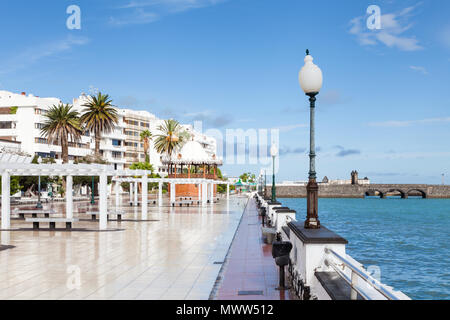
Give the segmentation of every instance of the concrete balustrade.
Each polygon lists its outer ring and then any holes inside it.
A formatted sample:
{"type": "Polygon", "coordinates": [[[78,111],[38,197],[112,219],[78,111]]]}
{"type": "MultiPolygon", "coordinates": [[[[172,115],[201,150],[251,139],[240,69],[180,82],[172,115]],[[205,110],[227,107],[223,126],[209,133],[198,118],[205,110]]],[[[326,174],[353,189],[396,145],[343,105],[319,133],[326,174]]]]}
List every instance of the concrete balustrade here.
{"type": "Polygon", "coordinates": [[[342,262],[334,264],[330,252],[342,257],[360,274],[364,276],[367,274],[362,265],[346,253],[347,240],[332,231],[324,226],[319,229],[304,229],[304,221],[296,221],[296,212],[287,208],[280,209],[281,203],[272,203],[266,200],[258,193],[254,193],[261,207],[266,209],[270,218],[272,227],[281,236],[281,240],[290,242],[293,247],[290,253],[290,268],[291,278],[295,278],[294,284],[299,291],[302,299],[312,299],[327,300],[339,298],[354,299],[384,299],[388,296],[393,299],[410,299],[406,295],[387,286],[379,283],[374,286],[367,283],[375,281],[373,279],[367,282],[357,278],[356,273],[347,266],[339,276],[336,270],[336,264],[341,266],[342,262]],[[352,283],[359,291],[355,290],[348,282],[352,283]],[[379,292],[386,292],[385,296],[379,292]],[[297,288],[299,284],[301,289],[297,288]]]}

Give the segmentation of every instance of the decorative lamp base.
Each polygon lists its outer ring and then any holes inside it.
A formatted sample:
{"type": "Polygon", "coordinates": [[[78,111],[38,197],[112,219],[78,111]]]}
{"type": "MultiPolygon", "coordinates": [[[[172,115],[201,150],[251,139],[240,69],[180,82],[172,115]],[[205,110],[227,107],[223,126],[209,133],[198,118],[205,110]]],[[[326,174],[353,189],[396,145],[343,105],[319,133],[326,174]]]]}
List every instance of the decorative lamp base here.
{"type": "Polygon", "coordinates": [[[307,218],[305,222],[305,229],[320,229],[320,222],[318,218],[318,192],[319,188],[316,179],[310,179],[308,184],[306,188],[307,190],[307,218]]]}

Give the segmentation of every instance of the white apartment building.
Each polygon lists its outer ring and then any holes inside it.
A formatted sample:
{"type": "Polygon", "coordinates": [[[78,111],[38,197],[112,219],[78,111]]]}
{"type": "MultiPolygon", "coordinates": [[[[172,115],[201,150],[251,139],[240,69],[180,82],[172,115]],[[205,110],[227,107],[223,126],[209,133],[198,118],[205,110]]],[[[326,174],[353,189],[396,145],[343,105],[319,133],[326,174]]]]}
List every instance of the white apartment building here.
{"type": "MultiPolygon", "coordinates": [[[[50,158],[61,159],[61,147],[57,145],[50,145],[46,139],[42,137],[40,131],[45,120],[44,115],[51,106],[63,103],[59,98],[42,98],[26,93],[17,94],[6,91],[0,91],[0,140],[5,140],[8,145],[18,147],[23,152],[33,155],[38,155],[44,158],[50,158]]],[[[140,138],[140,133],[145,130],[150,130],[153,136],[160,134],[158,127],[165,121],[148,112],[117,108],[119,120],[115,128],[111,133],[103,135],[100,146],[102,157],[118,169],[128,168],[132,163],[145,161],[144,145],[140,138]]],[[[86,132],[82,137],[81,141],[76,143],[70,141],[69,150],[69,158],[71,162],[80,157],[92,154],[95,148],[95,141],[93,133],[86,132]]],[[[201,144],[209,155],[217,154],[216,139],[194,131],[192,125],[182,125],[184,129],[190,133],[193,139],[201,144]]],[[[149,149],[150,161],[157,173],[163,176],[167,174],[167,168],[160,163],[162,155],[158,154],[153,146],[155,141],[151,140],[149,149]]],[[[88,100],[88,95],[82,94],[71,103],[77,111],[82,112],[83,106],[88,100]]]]}

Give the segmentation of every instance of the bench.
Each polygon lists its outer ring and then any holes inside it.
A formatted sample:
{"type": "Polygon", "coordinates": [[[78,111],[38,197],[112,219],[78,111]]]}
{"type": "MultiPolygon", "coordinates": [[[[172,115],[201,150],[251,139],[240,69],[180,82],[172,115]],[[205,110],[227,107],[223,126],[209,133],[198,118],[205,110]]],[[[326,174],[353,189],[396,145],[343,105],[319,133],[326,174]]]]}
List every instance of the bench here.
{"type": "Polygon", "coordinates": [[[25,215],[30,215],[34,218],[37,218],[37,215],[40,214],[44,214],[45,219],[46,218],[49,218],[50,214],[55,214],[57,213],[53,210],[13,210],[14,215],[15,214],[18,214],[21,219],[25,219],[25,215]]]}
{"type": "MultiPolygon", "coordinates": [[[[184,201],[180,201],[172,203],[173,208],[174,207],[178,205],[181,207],[184,205],[186,205],[188,208],[190,205],[194,205],[194,202],[196,201],[190,200],[182,200],[184,201]]],[[[197,204],[201,203],[199,202],[201,201],[197,201],[197,204]]]]}
{"type": "MultiPolygon", "coordinates": [[[[110,215],[116,215],[118,221],[122,221],[122,215],[123,215],[127,214],[123,211],[109,211],[111,212],[107,212],[108,221],[110,215]]],[[[92,220],[95,221],[97,220],[97,216],[101,213],[97,212],[86,212],[86,215],[90,215],[92,220]]]]}
{"type": "Polygon", "coordinates": [[[72,228],[72,223],[80,220],[73,218],[69,219],[65,218],[26,218],[27,223],[28,222],[32,222],[33,224],[33,228],[34,230],[38,230],[40,229],[39,224],[42,223],[49,223],[49,228],[52,230],[56,229],[56,223],[65,223],[66,225],[66,230],[71,230],[72,228]]]}

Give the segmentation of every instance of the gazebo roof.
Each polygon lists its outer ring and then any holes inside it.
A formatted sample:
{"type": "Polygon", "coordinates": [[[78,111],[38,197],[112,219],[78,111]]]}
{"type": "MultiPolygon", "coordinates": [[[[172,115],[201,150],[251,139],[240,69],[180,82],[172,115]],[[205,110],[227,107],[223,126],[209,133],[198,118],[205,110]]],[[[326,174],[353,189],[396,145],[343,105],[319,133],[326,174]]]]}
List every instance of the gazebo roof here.
{"type": "Polygon", "coordinates": [[[172,153],[172,157],[165,156],[162,160],[162,164],[167,164],[171,163],[176,164],[206,164],[211,165],[213,164],[222,165],[222,159],[217,159],[215,155],[209,156],[199,142],[195,141],[189,141],[178,151],[172,153]]]}

